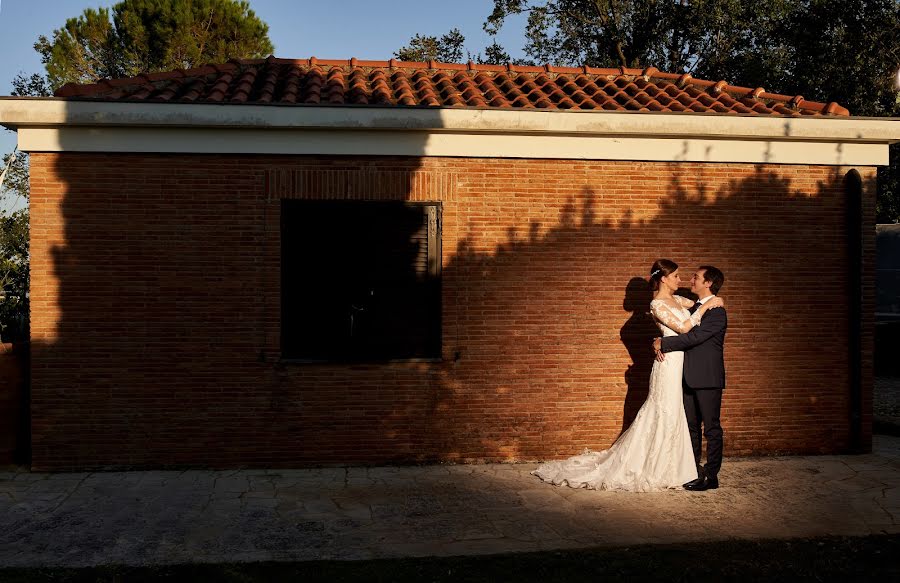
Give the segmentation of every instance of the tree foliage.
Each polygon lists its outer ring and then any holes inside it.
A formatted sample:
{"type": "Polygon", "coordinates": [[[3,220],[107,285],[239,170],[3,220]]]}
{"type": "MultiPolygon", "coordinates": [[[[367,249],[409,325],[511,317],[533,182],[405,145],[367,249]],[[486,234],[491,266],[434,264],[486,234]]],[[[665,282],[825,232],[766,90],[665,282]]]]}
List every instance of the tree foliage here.
{"type": "Polygon", "coordinates": [[[411,38],[408,45],[400,48],[393,55],[402,61],[425,62],[431,60],[442,62],[457,63],[462,61],[465,39],[459,29],[454,28],[439,38],[435,36],[429,36],[417,34],[411,38]]]}
{"type": "Polygon", "coordinates": [[[515,64],[519,62],[510,58],[510,56],[500,44],[495,41],[486,47],[484,55],[480,53],[477,54],[474,60],[479,63],[492,64],[504,64],[512,62],[515,64]]]}
{"type": "Polygon", "coordinates": [[[9,168],[0,190],[0,333],[5,341],[9,338],[20,339],[27,337],[29,265],[28,244],[28,208],[17,208],[19,196],[27,200],[28,194],[28,169],[27,158],[20,154],[9,164],[12,154],[3,157],[2,168],[9,168]]]}
{"type": "Polygon", "coordinates": [[[411,38],[408,45],[400,48],[394,54],[395,58],[405,61],[424,62],[431,60],[448,63],[462,63],[464,59],[487,64],[505,64],[511,62],[510,56],[500,44],[494,41],[484,49],[484,53],[473,53],[465,49],[465,36],[455,27],[440,37],[417,34],[411,38]]]}
{"type": "MultiPolygon", "coordinates": [[[[9,168],[0,187],[0,333],[5,341],[10,338],[19,340],[27,338],[29,302],[28,298],[29,282],[29,208],[22,205],[29,200],[29,159],[26,153],[16,152],[15,157],[10,164],[11,154],[4,156],[0,169],[9,168]]],[[[13,81],[12,96],[32,96],[45,97],[51,94],[45,78],[37,73],[27,77],[21,72],[13,81]]]]}
{"type": "MultiPolygon", "coordinates": [[[[762,86],[773,92],[802,95],[809,100],[840,103],[858,116],[900,116],[900,97],[892,82],[900,62],[900,0],[659,0],[494,0],[494,9],[484,25],[486,31],[495,35],[511,15],[527,14],[525,52],[534,64],[646,67],[653,66],[669,72],[685,72],[704,79],[722,79],[752,87],[762,86]]],[[[884,222],[900,220],[900,145],[891,146],[891,166],[879,170],[878,220],[884,222]]]]}
{"type": "MultiPolygon", "coordinates": [[[[837,102],[847,107],[854,116],[900,116],[900,92],[893,82],[900,62],[900,0],[813,0],[801,3],[803,9],[795,11],[779,28],[776,38],[782,43],[788,56],[786,67],[773,72],[767,86],[777,91],[803,94],[808,99],[837,102]]],[[[890,147],[890,165],[878,169],[877,221],[884,223],[900,221],[900,143],[890,147]]]]}
{"type": "MultiPolygon", "coordinates": [[[[195,67],[210,62],[224,62],[232,58],[252,58],[266,56],[274,50],[268,36],[268,26],[257,17],[246,1],[230,0],[122,0],[111,8],[87,9],[81,15],[69,19],[49,37],[40,36],[34,47],[41,55],[46,75],[20,73],[14,78],[12,96],[46,97],[66,82],[86,83],[149,72],[195,67]]],[[[28,157],[20,152],[11,165],[0,190],[0,331],[5,337],[27,338],[29,267],[28,242],[28,208],[22,208],[21,199],[28,200],[28,157]]],[[[9,159],[8,155],[3,161],[3,169],[9,159]]]]}
{"type": "Polygon", "coordinates": [[[47,97],[53,95],[46,77],[36,73],[28,76],[23,72],[19,72],[12,81],[13,89],[11,93],[12,96],[24,96],[47,97]]]}
{"type": "Polygon", "coordinates": [[[29,169],[28,156],[22,152],[15,152],[16,157],[10,164],[10,159],[14,154],[5,155],[0,166],[0,173],[3,169],[8,167],[8,171],[4,178],[2,188],[0,191],[0,210],[6,206],[16,206],[20,201],[17,199],[21,199],[27,203],[29,196],[29,169]]]}
{"type": "MultiPolygon", "coordinates": [[[[689,73],[698,78],[718,79],[779,93],[803,95],[808,100],[839,103],[858,116],[900,116],[900,93],[893,83],[900,60],[900,0],[640,0],[496,0],[483,29],[495,36],[511,16],[527,14],[524,51],[528,58],[511,61],[518,64],[544,64],[579,66],[646,68],[652,66],[668,72],[689,73]]],[[[417,36],[395,55],[406,60],[461,62],[464,37],[456,28],[442,38],[417,36]]],[[[878,222],[900,221],[900,144],[891,146],[891,165],[879,169],[877,215],[878,222]]],[[[476,61],[492,63],[511,62],[505,50],[495,42],[476,61]]]]}
{"type": "Polygon", "coordinates": [[[28,209],[20,209],[10,212],[0,211],[0,334],[4,341],[27,339],[29,268],[28,243],[28,209]]]}
{"type": "Polygon", "coordinates": [[[648,63],[662,70],[690,72],[707,60],[714,62],[725,59],[727,55],[741,52],[750,45],[754,31],[759,29],[760,21],[776,19],[785,14],[790,4],[787,0],[749,3],[738,0],[689,1],[680,0],[494,0],[494,9],[485,24],[485,31],[496,34],[510,15],[527,13],[525,51],[535,64],[539,64],[641,67],[648,63]]]}
{"type": "Polygon", "coordinates": [[[51,37],[41,36],[34,46],[41,56],[46,69],[48,85],[55,89],[68,82],[89,83],[102,79],[136,75],[141,73],[194,67],[209,63],[224,62],[232,58],[253,58],[266,56],[274,50],[268,36],[268,26],[257,17],[244,0],[122,0],[111,8],[87,9],[77,17],[68,19],[62,27],[53,31],[51,37]]]}

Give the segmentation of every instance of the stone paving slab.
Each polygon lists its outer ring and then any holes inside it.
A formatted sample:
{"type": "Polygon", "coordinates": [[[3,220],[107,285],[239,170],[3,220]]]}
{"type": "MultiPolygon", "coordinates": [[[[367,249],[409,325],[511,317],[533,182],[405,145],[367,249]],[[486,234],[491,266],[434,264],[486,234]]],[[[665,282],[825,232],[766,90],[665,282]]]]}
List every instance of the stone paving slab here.
{"type": "Polygon", "coordinates": [[[529,474],[536,464],[311,469],[307,470],[61,473],[0,472],[0,566],[87,566],[121,564],[134,566],[202,562],[341,560],[427,556],[470,555],[654,543],[676,543],[737,538],[773,538],[900,533],[900,437],[876,436],[873,455],[726,459],[720,474],[721,489],[700,494],[678,490],[641,494],[570,489],[545,484],[529,474]]]}
{"type": "Polygon", "coordinates": [[[880,425],[884,428],[890,427],[896,429],[890,433],[897,435],[896,430],[900,428],[900,377],[876,377],[874,385],[873,411],[876,424],[880,425]]]}

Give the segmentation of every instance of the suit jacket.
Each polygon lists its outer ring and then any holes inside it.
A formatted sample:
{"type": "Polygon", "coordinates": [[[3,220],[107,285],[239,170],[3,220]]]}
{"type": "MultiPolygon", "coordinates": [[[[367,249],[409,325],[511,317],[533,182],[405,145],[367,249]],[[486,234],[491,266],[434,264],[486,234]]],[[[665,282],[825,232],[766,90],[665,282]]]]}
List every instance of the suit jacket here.
{"type": "Polygon", "coordinates": [[[684,351],[683,375],[685,384],[691,388],[725,388],[725,374],[723,350],[727,324],[727,315],[724,308],[713,308],[704,314],[700,324],[687,332],[676,336],[663,337],[661,341],[662,352],[684,351]]]}

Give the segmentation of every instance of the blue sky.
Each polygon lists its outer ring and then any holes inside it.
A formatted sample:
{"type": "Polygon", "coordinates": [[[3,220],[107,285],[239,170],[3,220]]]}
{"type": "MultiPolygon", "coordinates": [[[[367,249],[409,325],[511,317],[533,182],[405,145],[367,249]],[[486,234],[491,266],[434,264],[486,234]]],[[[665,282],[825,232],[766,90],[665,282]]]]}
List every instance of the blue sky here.
{"type": "MultiPolygon", "coordinates": [[[[270,26],[269,35],[275,47],[276,56],[287,58],[351,58],[387,60],[416,33],[439,36],[456,27],[466,36],[466,49],[474,53],[481,52],[492,40],[482,29],[482,24],[493,8],[493,0],[457,0],[451,3],[428,0],[333,0],[329,2],[302,0],[250,0],[251,9],[270,26]]],[[[117,2],[104,0],[0,0],[0,95],[8,95],[12,88],[11,81],[18,72],[44,72],[39,57],[32,46],[40,34],[50,36],[53,30],[62,26],[66,19],[81,14],[85,8],[108,7],[117,2]]],[[[513,58],[522,57],[524,18],[517,18],[506,25],[497,38],[513,58]]],[[[9,153],[15,144],[14,134],[0,131],[0,152],[9,153]]]]}

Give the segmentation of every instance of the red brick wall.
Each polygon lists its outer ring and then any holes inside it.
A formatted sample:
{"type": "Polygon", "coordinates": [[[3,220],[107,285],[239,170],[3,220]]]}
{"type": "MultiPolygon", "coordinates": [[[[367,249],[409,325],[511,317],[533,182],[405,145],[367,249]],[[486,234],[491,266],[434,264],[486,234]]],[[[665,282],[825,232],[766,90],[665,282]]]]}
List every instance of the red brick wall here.
{"type": "MultiPolygon", "coordinates": [[[[609,446],[645,397],[653,332],[642,313],[647,299],[634,277],[645,276],[656,257],[674,258],[688,272],[708,261],[724,270],[730,324],[726,349],[728,384],[723,405],[726,454],[839,452],[849,445],[848,331],[845,168],[534,160],[38,154],[31,159],[33,389],[33,467],[37,469],[175,466],[288,466],[426,461],[535,460],[609,446]],[[349,366],[279,363],[279,196],[443,200],[443,361],[349,366]]],[[[874,172],[863,167],[865,232],[874,232],[874,172]]],[[[872,379],[865,374],[864,444],[870,444],[872,379]]],[[[866,315],[872,312],[872,244],[866,243],[866,315]]],[[[864,371],[871,368],[871,319],[864,321],[864,371]]]]}

